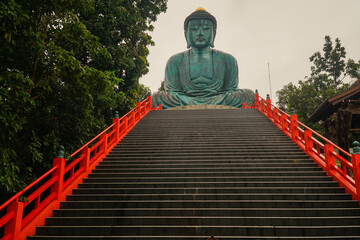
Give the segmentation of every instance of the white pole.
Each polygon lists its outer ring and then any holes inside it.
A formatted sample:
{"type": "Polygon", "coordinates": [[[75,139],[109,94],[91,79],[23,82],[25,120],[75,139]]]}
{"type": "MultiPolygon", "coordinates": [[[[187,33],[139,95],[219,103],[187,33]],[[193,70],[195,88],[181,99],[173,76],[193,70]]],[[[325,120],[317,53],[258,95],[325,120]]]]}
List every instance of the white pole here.
{"type": "Polygon", "coordinates": [[[271,79],[270,76],[270,65],[268,60],[268,72],[269,80],[270,94],[271,99],[273,99],[272,96],[271,79]]]}

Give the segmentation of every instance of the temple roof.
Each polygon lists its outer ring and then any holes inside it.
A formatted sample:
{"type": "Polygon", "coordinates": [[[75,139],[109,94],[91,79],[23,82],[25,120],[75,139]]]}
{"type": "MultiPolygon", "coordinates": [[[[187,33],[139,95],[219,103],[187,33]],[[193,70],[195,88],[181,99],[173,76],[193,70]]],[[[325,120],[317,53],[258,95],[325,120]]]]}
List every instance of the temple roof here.
{"type": "Polygon", "coordinates": [[[340,108],[342,102],[345,102],[353,100],[359,100],[360,98],[360,79],[358,79],[355,83],[351,85],[349,89],[333,97],[326,100],[309,116],[308,121],[313,122],[317,122],[321,120],[325,120],[340,108]]]}

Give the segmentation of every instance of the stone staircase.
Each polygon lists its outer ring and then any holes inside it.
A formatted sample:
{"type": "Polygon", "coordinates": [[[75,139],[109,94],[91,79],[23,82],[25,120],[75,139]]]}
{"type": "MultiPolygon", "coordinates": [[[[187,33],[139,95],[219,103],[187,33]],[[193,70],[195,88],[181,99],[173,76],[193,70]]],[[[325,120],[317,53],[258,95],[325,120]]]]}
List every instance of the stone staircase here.
{"type": "Polygon", "coordinates": [[[61,205],[61,209],[54,211],[54,216],[46,220],[46,226],[37,227],[36,236],[27,238],[32,240],[39,239],[125,239],[129,240],[152,239],[207,239],[212,235],[219,239],[360,239],[360,209],[357,202],[329,177],[286,136],[256,109],[218,109],[207,110],[152,111],[126,136],[93,172],[61,205]]]}

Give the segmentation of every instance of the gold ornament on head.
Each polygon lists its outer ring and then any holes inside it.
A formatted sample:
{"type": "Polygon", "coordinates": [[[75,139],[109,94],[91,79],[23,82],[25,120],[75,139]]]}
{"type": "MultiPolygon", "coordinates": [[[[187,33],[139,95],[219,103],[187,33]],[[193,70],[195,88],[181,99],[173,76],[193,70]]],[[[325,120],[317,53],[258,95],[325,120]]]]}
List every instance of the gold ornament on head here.
{"type": "Polygon", "coordinates": [[[205,11],[207,10],[202,7],[200,7],[196,9],[195,12],[198,11],[205,11]]]}

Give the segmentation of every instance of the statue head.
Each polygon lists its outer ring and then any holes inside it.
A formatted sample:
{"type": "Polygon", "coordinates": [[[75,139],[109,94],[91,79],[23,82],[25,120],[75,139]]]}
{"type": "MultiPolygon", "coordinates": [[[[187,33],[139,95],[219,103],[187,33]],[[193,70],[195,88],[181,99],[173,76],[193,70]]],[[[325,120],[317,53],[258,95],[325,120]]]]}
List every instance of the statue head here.
{"type": "Polygon", "coordinates": [[[217,23],[215,17],[202,8],[198,8],[198,9],[187,17],[184,22],[184,26],[185,36],[187,43],[187,48],[190,48],[191,46],[200,47],[204,47],[205,45],[209,46],[214,47],[214,41],[216,33],[217,23]],[[199,36],[201,37],[196,37],[199,36]]]}

